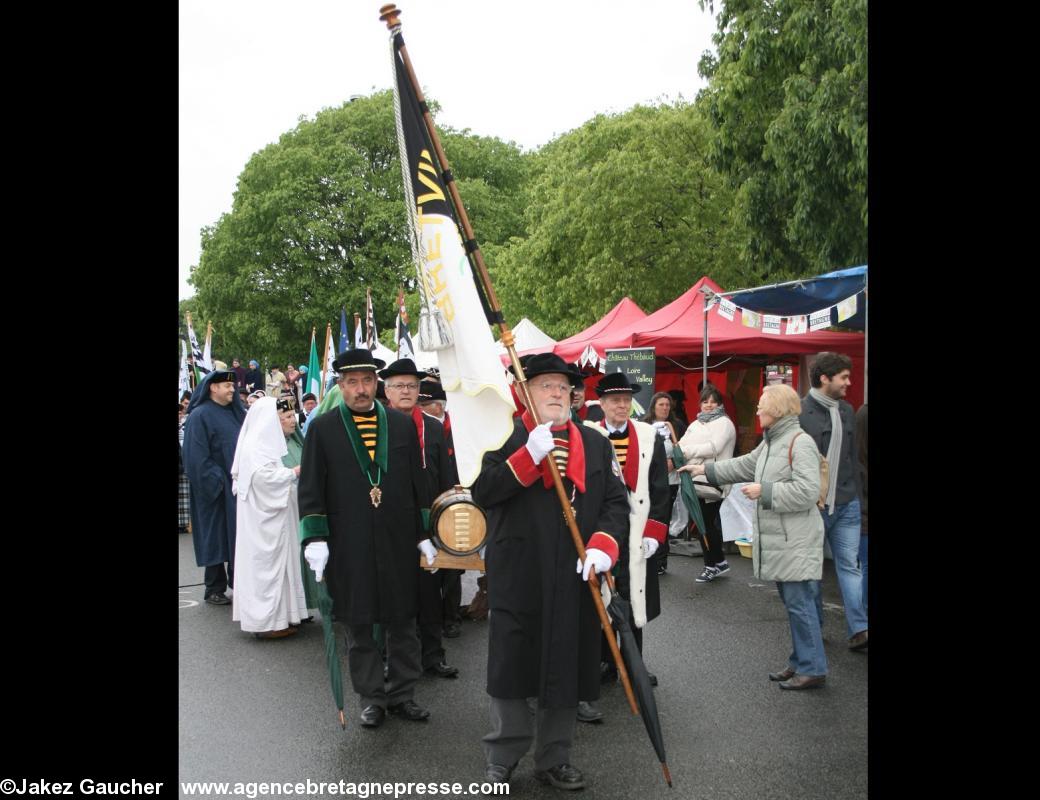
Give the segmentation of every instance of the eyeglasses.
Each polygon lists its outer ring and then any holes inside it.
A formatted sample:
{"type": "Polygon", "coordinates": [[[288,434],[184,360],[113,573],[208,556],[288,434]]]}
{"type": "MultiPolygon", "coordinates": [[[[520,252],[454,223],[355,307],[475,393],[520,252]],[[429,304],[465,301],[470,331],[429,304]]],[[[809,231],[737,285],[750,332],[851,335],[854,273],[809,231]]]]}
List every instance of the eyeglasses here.
{"type": "Polygon", "coordinates": [[[387,384],[385,388],[401,391],[407,390],[416,391],[419,389],[419,384],[415,383],[395,383],[393,384],[387,384]]]}
{"type": "Polygon", "coordinates": [[[570,384],[560,383],[543,382],[543,383],[536,384],[541,391],[548,393],[552,392],[569,393],[572,388],[570,384]]]}

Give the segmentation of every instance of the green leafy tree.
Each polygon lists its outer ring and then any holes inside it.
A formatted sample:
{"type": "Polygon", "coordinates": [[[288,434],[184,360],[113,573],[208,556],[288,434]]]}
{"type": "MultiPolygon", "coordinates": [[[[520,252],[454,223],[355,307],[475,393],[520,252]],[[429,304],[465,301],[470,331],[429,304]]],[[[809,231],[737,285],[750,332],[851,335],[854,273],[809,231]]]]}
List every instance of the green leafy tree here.
{"type": "MultiPolygon", "coordinates": [[[[747,229],[740,256],[759,281],[798,277],[867,262],[867,0],[719,0],[718,30],[712,39],[718,51],[703,54],[698,72],[710,82],[698,97],[711,119],[716,135],[712,144],[712,161],[736,192],[734,212],[747,229]]],[[[700,6],[715,11],[715,2],[700,0],[700,6]]]]}
{"type": "MultiPolygon", "coordinates": [[[[312,326],[316,326],[319,349],[323,344],[326,323],[332,321],[337,334],[340,308],[364,314],[366,287],[372,290],[377,326],[381,333],[394,327],[398,289],[413,290],[416,278],[406,234],[406,220],[391,93],[386,91],[319,112],[313,120],[305,119],[274,143],[253,155],[240,175],[231,211],[202,231],[202,257],[191,275],[197,319],[212,319],[221,332],[221,348],[244,358],[257,358],[263,364],[306,363],[312,326]]],[[[471,211],[493,238],[517,235],[522,223],[509,196],[518,191],[524,172],[518,147],[493,139],[447,130],[442,133],[458,181],[473,198],[471,211]]]]}
{"type": "Polygon", "coordinates": [[[626,294],[649,311],[666,304],[706,273],[724,285],[741,282],[736,268],[736,234],[727,217],[733,194],[706,161],[710,134],[708,123],[692,104],[682,103],[654,107],[638,106],[623,114],[599,116],[543,147],[532,161],[529,183],[523,198],[527,236],[512,238],[508,244],[484,248],[496,287],[511,325],[525,315],[554,338],[570,335],[595,321],[626,294]]]}

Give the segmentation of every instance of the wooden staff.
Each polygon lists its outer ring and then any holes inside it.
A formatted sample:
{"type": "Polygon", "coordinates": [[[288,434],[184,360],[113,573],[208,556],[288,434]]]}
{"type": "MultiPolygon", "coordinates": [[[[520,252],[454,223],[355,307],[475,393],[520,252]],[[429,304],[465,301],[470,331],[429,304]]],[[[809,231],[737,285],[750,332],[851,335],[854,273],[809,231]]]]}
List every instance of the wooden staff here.
{"type": "MultiPolygon", "coordinates": [[[[492,312],[496,317],[501,334],[500,341],[507,349],[514,373],[525,403],[536,425],[540,422],[527,385],[527,380],[515,349],[514,337],[503,316],[479,247],[475,245],[475,238],[463,204],[454,181],[450,176],[450,166],[444,151],[402,38],[397,45],[410,82],[422,109],[423,119],[437,157],[447,187],[467,240],[474,243],[472,254],[477,274],[492,312]]],[[[598,577],[593,567],[587,583],[606,639],[621,679],[632,713],[639,714],[631,684],[600,594],[598,577]]],[[[579,556],[584,563],[587,556],[557,465],[551,455],[546,458],[564,516],[579,556]]],[[[400,29],[399,11],[393,3],[380,8],[380,17],[392,33],[400,29]]],[[[612,590],[613,581],[608,571],[604,576],[612,590]]]]}

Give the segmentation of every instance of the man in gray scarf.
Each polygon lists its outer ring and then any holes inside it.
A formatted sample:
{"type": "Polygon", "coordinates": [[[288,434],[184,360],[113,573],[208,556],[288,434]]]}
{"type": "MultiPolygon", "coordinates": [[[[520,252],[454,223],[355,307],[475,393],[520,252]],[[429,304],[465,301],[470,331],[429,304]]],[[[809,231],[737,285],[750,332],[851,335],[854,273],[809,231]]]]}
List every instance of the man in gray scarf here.
{"type": "MultiPolygon", "coordinates": [[[[811,391],[802,401],[802,410],[799,420],[802,429],[813,438],[821,454],[826,457],[829,465],[829,488],[822,513],[826,539],[830,545],[844,604],[850,649],[859,652],[867,651],[868,623],[864,599],[859,554],[861,520],[859,462],[856,439],[855,418],[852,406],[843,399],[851,382],[851,359],[839,353],[824,352],[819,354],[811,370],[811,391]]],[[[823,622],[822,599],[818,599],[818,610],[821,626],[823,622]]]]}

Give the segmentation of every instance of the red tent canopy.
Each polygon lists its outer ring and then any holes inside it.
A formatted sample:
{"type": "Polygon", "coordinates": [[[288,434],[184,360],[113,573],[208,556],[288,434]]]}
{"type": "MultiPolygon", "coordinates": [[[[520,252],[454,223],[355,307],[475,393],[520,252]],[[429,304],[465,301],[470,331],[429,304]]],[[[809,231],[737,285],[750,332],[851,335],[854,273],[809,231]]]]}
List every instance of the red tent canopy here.
{"type": "MultiPolygon", "coordinates": [[[[576,362],[586,347],[613,328],[627,326],[646,317],[646,313],[633,301],[626,296],[599,320],[580,332],[560,341],[553,345],[533,348],[519,352],[518,355],[553,352],[561,356],[565,362],[572,363],[576,362]]],[[[509,365],[508,355],[502,357],[504,364],[509,365]]]]}

